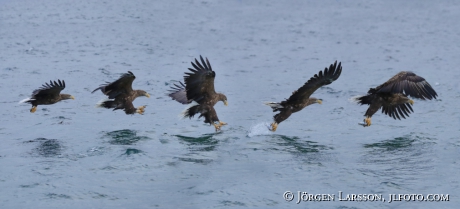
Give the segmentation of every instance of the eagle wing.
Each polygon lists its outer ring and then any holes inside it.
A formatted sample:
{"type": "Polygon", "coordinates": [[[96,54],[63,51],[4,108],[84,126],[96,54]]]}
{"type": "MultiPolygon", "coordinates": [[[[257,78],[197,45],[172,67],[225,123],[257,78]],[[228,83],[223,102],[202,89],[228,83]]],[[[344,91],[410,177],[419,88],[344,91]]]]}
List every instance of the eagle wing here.
{"type": "Polygon", "coordinates": [[[128,73],[123,74],[120,78],[115,81],[110,83],[108,82],[105,84],[103,84],[99,87],[92,91],[92,93],[100,89],[105,95],[109,96],[109,99],[113,99],[119,95],[123,93],[125,93],[129,94],[129,92],[133,91],[132,86],[133,81],[136,77],[134,75],[131,71],[128,71],[128,73]]]}
{"type": "Polygon", "coordinates": [[[182,82],[179,82],[179,84],[174,84],[169,91],[169,94],[166,94],[170,97],[174,100],[175,100],[183,104],[188,104],[192,102],[194,100],[190,100],[187,98],[186,87],[182,82]]]}
{"type": "Polygon", "coordinates": [[[319,73],[310,78],[304,85],[297,90],[293,92],[293,94],[285,101],[288,103],[292,104],[297,103],[301,103],[305,100],[309,98],[317,89],[325,85],[327,85],[338,79],[342,71],[341,62],[337,66],[337,61],[335,61],[333,65],[332,63],[329,68],[325,68],[325,70],[323,71],[319,71],[319,73]]]}
{"type": "Polygon", "coordinates": [[[400,121],[400,117],[401,117],[405,119],[406,118],[405,116],[409,117],[409,114],[414,111],[413,110],[410,103],[400,103],[402,104],[390,105],[387,106],[383,105],[382,108],[382,113],[394,118],[395,119],[399,119],[400,121]]]}
{"type": "Polygon", "coordinates": [[[200,55],[201,63],[195,58],[195,63],[192,62],[193,69],[189,67],[190,72],[185,73],[184,79],[186,88],[186,99],[193,100],[200,104],[208,98],[212,98],[216,93],[214,87],[214,81],[216,74],[212,69],[210,63],[206,57],[206,62],[200,55]]]}
{"type": "Polygon", "coordinates": [[[55,97],[59,95],[61,91],[65,88],[65,83],[63,79],[62,83],[59,79],[58,82],[54,81],[54,82],[50,80],[49,84],[47,83],[43,84],[40,88],[33,91],[31,98],[38,99],[36,98],[45,97],[55,97]]]}
{"type": "Polygon", "coordinates": [[[372,91],[379,93],[403,93],[409,96],[416,98],[425,100],[426,99],[430,100],[434,98],[435,100],[438,95],[428,82],[422,77],[415,74],[416,73],[406,71],[402,71],[394,76],[386,82],[379,86],[374,89],[370,89],[368,93],[373,93],[372,91]]]}

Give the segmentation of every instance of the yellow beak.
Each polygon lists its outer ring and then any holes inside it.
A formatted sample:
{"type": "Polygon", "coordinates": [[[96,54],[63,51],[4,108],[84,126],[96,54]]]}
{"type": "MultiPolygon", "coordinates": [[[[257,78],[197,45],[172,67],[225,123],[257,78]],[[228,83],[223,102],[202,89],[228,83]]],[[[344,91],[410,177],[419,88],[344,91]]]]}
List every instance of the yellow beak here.
{"type": "Polygon", "coordinates": [[[69,97],[74,100],[75,100],[75,97],[73,96],[69,97]]]}
{"type": "Polygon", "coordinates": [[[226,106],[228,106],[228,103],[226,99],[224,102],[225,107],[226,106]]]}
{"type": "Polygon", "coordinates": [[[150,98],[150,95],[147,93],[144,95],[148,98],[150,98]]]}
{"type": "Polygon", "coordinates": [[[322,104],[322,100],[318,99],[317,102],[318,104],[322,104]]]}

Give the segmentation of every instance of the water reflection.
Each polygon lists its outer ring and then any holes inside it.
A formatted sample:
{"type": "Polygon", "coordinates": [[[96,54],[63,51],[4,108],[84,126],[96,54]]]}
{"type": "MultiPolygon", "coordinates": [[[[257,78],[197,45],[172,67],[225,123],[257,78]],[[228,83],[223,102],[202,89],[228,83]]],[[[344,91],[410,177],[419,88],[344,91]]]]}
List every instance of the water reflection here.
{"type": "Polygon", "coordinates": [[[219,141],[213,137],[216,134],[204,134],[204,135],[197,137],[184,136],[180,135],[175,135],[178,139],[186,144],[190,150],[197,151],[214,151],[219,141]]]}
{"type": "Polygon", "coordinates": [[[421,146],[430,146],[434,144],[435,143],[433,139],[429,137],[421,136],[418,135],[414,133],[413,133],[399,137],[396,137],[392,139],[384,140],[383,141],[364,145],[364,148],[372,148],[375,150],[393,152],[413,150],[418,148],[421,146]]]}
{"type": "Polygon", "coordinates": [[[206,165],[213,162],[213,153],[216,149],[218,145],[219,141],[214,136],[219,133],[215,133],[211,134],[205,134],[198,137],[185,136],[181,135],[175,135],[179,141],[187,146],[188,153],[181,156],[176,158],[181,161],[186,162],[190,162],[199,164],[206,165]]]}
{"type": "Polygon", "coordinates": [[[361,160],[363,168],[357,169],[364,174],[381,178],[382,185],[395,185],[400,186],[405,185],[409,185],[413,183],[419,182],[421,174],[431,174],[435,166],[433,161],[435,153],[433,147],[435,140],[422,134],[411,133],[407,135],[370,144],[365,144],[364,147],[370,150],[362,156],[361,160]]]}
{"type": "Polygon", "coordinates": [[[364,148],[378,148],[382,149],[386,151],[393,151],[399,149],[406,148],[412,146],[413,142],[416,140],[407,136],[402,136],[404,137],[397,137],[393,139],[387,140],[386,140],[379,142],[370,144],[366,144],[365,143],[364,148]]]}
{"type": "Polygon", "coordinates": [[[128,156],[133,154],[137,154],[142,153],[142,150],[132,148],[128,148],[124,154],[128,156]]]}
{"type": "Polygon", "coordinates": [[[314,165],[322,166],[325,162],[335,161],[336,160],[333,153],[329,151],[334,149],[333,148],[325,145],[320,144],[317,142],[308,140],[295,136],[275,135],[270,136],[271,140],[269,141],[272,145],[266,150],[275,155],[286,153],[292,154],[292,159],[301,163],[301,164],[314,165]]]}
{"type": "Polygon", "coordinates": [[[137,136],[137,132],[133,130],[128,129],[124,129],[122,130],[118,130],[110,132],[105,133],[104,137],[109,138],[110,138],[109,143],[113,145],[131,145],[141,140],[149,140],[150,138],[146,136],[137,136]]]}
{"type": "Polygon", "coordinates": [[[28,141],[28,143],[39,142],[39,144],[33,151],[39,155],[45,157],[56,157],[61,155],[64,148],[61,144],[59,140],[55,139],[38,138],[33,140],[28,141]]]}
{"type": "Polygon", "coordinates": [[[276,150],[280,149],[294,154],[311,153],[316,153],[320,151],[321,150],[330,150],[334,148],[323,145],[318,144],[317,142],[305,140],[300,138],[296,136],[274,135],[270,136],[272,137],[270,138],[274,140],[273,142],[278,146],[271,148],[276,150]]]}
{"type": "Polygon", "coordinates": [[[211,159],[207,159],[193,158],[189,157],[191,158],[183,157],[178,157],[177,159],[181,160],[179,161],[188,162],[195,163],[199,164],[206,165],[214,161],[211,159]]]}

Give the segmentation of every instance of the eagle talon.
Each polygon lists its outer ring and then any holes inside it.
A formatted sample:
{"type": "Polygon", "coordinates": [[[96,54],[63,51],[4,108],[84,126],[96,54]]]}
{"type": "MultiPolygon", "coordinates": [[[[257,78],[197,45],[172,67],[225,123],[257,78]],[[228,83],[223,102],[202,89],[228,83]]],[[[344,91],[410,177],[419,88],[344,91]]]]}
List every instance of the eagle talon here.
{"type": "Polygon", "coordinates": [[[371,125],[371,118],[368,117],[364,119],[365,124],[362,125],[365,127],[367,127],[371,125]]]}
{"type": "Polygon", "coordinates": [[[146,106],[145,105],[143,106],[138,107],[138,109],[144,112],[146,110],[144,110],[146,106]]]}
{"type": "Polygon", "coordinates": [[[219,122],[219,126],[227,125],[227,123],[220,121],[219,122]]]}
{"type": "Polygon", "coordinates": [[[275,122],[271,124],[271,128],[270,131],[275,132],[277,128],[278,124],[275,122]]]}
{"type": "Polygon", "coordinates": [[[37,106],[33,106],[30,111],[32,113],[33,113],[37,110],[37,106]]]}
{"type": "Polygon", "coordinates": [[[137,108],[136,113],[143,115],[145,113],[145,109],[143,109],[147,106],[143,105],[145,106],[141,106],[137,108]]]}
{"type": "Polygon", "coordinates": [[[216,132],[220,130],[221,126],[221,125],[213,123],[213,124],[215,128],[216,132]]]}

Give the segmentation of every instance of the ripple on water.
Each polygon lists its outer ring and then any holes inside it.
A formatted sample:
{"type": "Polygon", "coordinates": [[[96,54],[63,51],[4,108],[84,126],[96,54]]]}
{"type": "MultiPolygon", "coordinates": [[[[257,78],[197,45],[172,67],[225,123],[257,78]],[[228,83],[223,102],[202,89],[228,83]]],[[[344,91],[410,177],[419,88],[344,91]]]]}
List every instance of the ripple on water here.
{"type": "Polygon", "coordinates": [[[209,164],[213,162],[213,153],[216,149],[218,145],[219,141],[214,136],[220,133],[213,133],[211,134],[205,134],[198,137],[185,136],[181,135],[175,135],[179,141],[187,146],[188,153],[180,157],[175,158],[183,162],[188,162],[205,165],[209,164]]]}
{"type": "Polygon", "coordinates": [[[415,142],[415,139],[414,139],[410,137],[404,136],[402,137],[397,137],[393,139],[388,140],[384,140],[380,142],[370,144],[366,144],[365,143],[364,148],[371,148],[382,149],[386,151],[392,151],[409,147],[415,142]]]}
{"type": "Polygon", "coordinates": [[[403,150],[407,151],[408,150],[412,150],[418,147],[419,146],[426,146],[431,145],[435,143],[432,138],[423,136],[420,136],[414,133],[413,133],[399,137],[396,137],[392,139],[384,140],[383,141],[364,145],[364,148],[384,149],[386,151],[395,151],[397,152],[403,150]]]}
{"type": "Polygon", "coordinates": [[[124,154],[128,156],[134,154],[138,154],[143,152],[144,151],[132,148],[128,148],[124,154]]]}
{"type": "Polygon", "coordinates": [[[141,140],[149,140],[150,138],[146,136],[137,136],[137,132],[133,130],[128,129],[124,129],[122,130],[118,130],[110,132],[105,133],[103,137],[106,138],[110,138],[109,143],[113,145],[132,145],[141,140]]]}
{"type": "Polygon", "coordinates": [[[316,142],[312,141],[304,140],[299,137],[295,136],[275,135],[274,134],[271,138],[276,140],[274,142],[278,148],[273,148],[275,149],[282,148],[283,151],[286,151],[294,154],[311,153],[316,153],[322,150],[331,150],[334,148],[323,145],[321,145],[316,142]]]}
{"type": "Polygon", "coordinates": [[[27,141],[27,143],[32,143],[39,142],[38,146],[34,149],[33,148],[33,153],[37,154],[44,157],[54,157],[61,156],[62,152],[64,149],[64,147],[59,140],[55,139],[38,138],[33,140],[27,141]]]}
{"type": "Polygon", "coordinates": [[[238,207],[243,207],[247,206],[247,205],[243,203],[238,201],[234,201],[224,200],[225,201],[220,201],[220,204],[223,206],[238,207]]]}
{"type": "Polygon", "coordinates": [[[181,160],[179,161],[188,162],[195,163],[205,165],[212,163],[213,161],[212,159],[192,158],[178,157],[177,159],[181,160]]]}
{"type": "Polygon", "coordinates": [[[434,168],[432,162],[436,154],[433,149],[433,145],[436,143],[434,138],[426,137],[426,134],[421,134],[413,133],[385,140],[379,142],[362,145],[369,150],[368,153],[364,154],[361,160],[364,166],[363,168],[359,169],[364,174],[377,177],[383,181],[380,182],[384,185],[396,185],[401,186],[419,182],[420,175],[424,173],[428,175],[432,173],[434,168]]]}
{"type": "Polygon", "coordinates": [[[64,124],[69,125],[70,123],[66,121],[70,121],[72,119],[68,118],[67,118],[63,116],[57,116],[52,118],[54,119],[52,120],[57,121],[57,123],[53,123],[53,125],[56,124],[64,124]]]}
{"type": "Polygon", "coordinates": [[[249,149],[253,151],[260,151],[272,155],[276,155],[285,156],[286,154],[290,155],[289,160],[295,159],[295,161],[299,161],[302,165],[322,165],[326,162],[336,161],[337,160],[334,156],[334,152],[331,152],[334,148],[320,143],[315,141],[309,140],[310,137],[289,136],[276,134],[273,134],[269,136],[261,136],[246,145],[250,147],[244,149],[249,149]]]}
{"type": "Polygon", "coordinates": [[[53,199],[62,199],[60,198],[67,199],[71,199],[71,196],[63,194],[47,193],[49,194],[46,194],[47,197],[53,199]]]}
{"type": "Polygon", "coordinates": [[[205,134],[199,137],[194,137],[178,135],[174,135],[181,141],[184,142],[188,145],[189,150],[198,151],[214,151],[219,142],[220,141],[216,139],[215,140],[214,135],[218,133],[214,133],[212,134],[205,134]]]}

